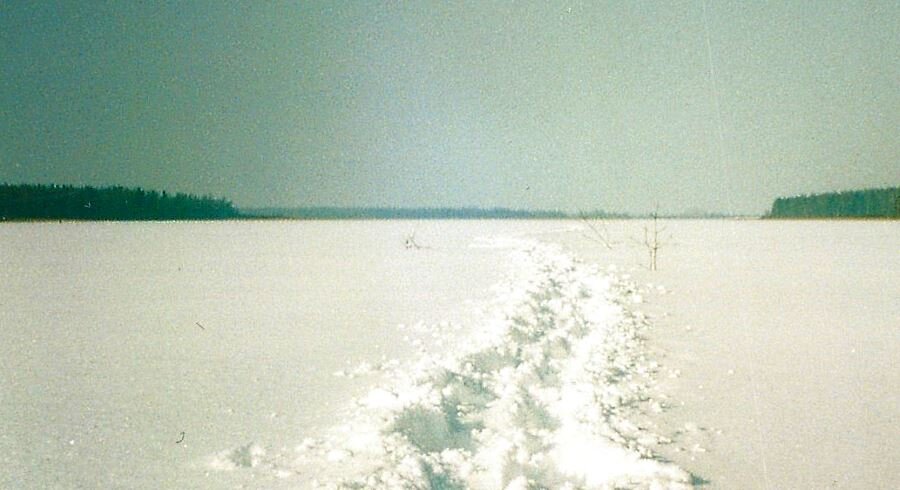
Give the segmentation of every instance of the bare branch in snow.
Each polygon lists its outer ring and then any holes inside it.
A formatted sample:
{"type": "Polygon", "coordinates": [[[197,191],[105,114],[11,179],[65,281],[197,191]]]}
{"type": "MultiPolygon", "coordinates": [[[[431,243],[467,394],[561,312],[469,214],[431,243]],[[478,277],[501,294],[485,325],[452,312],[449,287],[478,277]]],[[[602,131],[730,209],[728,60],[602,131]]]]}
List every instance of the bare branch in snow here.
{"type": "Polygon", "coordinates": [[[644,226],[644,234],[643,245],[647,248],[649,255],[649,268],[653,271],[657,270],[657,263],[658,251],[663,245],[660,239],[660,233],[666,230],[658,225],[658,204],[652,214],[652,227],[644,226]]]}
{"type": "Polygon", "coordinates": [[[594,224],[587,216],[584,212],[579,211],[580,220],[588,227],[589,232],[581,234],[586,238],[597,243],[599,243],[608,249],[612,249],[612,243],[609,238],[609,234],[604,222],[600,219],[599,226],[594,224]]]}
{"type": "Polygon", "coordinates": [[[416,250],[420,249],[425,248],[416,241],[415,236],[415,229],[406,238],[404,243],[405,249],[416,249],[416,250]]]}

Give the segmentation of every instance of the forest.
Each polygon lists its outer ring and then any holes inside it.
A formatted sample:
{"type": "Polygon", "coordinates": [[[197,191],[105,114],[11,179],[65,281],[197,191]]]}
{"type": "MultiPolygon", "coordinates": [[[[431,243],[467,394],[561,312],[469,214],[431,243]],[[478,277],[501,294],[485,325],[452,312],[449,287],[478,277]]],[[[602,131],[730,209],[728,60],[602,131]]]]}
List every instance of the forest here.
{"type": "Polygon", "coordinates": [[[200,197],[183,193],[169,194],[164,191],[146,190],[141,188],[73,186],[24,184],[20,185],[0,184],[0,220],[12,221],[27,220],[206,220],[235,218],[240,215],[230,201],[206,196],[200,197]]]}
{"type": "Polygon", "coordinates": [[[900,218],[900,187],[872,189],[836,192],[778,198],[774,201],[771,211],[766,217],[771,218],[891,218],[896,219],[900,218]]]}

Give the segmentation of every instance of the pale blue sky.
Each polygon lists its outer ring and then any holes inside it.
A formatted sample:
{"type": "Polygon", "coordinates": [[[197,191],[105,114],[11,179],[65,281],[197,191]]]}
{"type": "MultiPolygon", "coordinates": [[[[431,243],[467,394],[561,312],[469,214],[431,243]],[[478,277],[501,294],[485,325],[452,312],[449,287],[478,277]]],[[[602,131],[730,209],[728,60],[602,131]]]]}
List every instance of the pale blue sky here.
{"type": "Polygon", "coordinates": [[[491,206],[643,212],[658,204],[663,211],[701,210],[762,213],[778,195],[900,184],[900,5],[896,1],[726,2],[552,2],[214,2],[5,2],[0,9],[0,181],[140,186],[230,197],[240,206],[299,205],[380,206],[491,206]]]}

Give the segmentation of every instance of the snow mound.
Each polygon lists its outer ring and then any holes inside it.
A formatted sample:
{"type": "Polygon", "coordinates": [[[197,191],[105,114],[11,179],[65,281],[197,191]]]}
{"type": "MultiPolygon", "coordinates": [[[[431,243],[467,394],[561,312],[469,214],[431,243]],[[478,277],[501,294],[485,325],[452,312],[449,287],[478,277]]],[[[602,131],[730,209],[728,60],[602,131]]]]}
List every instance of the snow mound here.
{"type": "Polygon", "coordinates": [[[208,465],[213,469],[224,471],[230,471],[242,468],[255,468],[261,464],[266,454],[266,450],[257,444],[252,443],[234,449],[223,451],[213,456],[208,465]]]}
{"type": "Polygon", "coordinates": [[[660,403],[651,397],[649,387],[658,366],[643,353],[640,331],[647,325],[641,316],[630,313],[630,289],[552,246],[521,240],[480,241],[477,246],[512,247],[519,274],[503,287],[494,288],[498,295],[496,315],[472,332],[463,347],[440,358],[430,355],[403,369],[392,370],[388,381],[357,401],[354,413],[346,423],[333,429],[324,440],[305,440],[292,454],[268,457],[265,452],[251,447],[223,453],[218,467],[264,467],[276,474],[305,476],[308,486],[323,488],[432,488],[436,489],[599,488],[691,488],[691,476],[676,466],[654,459],[650,446],[661,439],[629,418],[630,414],[655,412],[660,403]]]}

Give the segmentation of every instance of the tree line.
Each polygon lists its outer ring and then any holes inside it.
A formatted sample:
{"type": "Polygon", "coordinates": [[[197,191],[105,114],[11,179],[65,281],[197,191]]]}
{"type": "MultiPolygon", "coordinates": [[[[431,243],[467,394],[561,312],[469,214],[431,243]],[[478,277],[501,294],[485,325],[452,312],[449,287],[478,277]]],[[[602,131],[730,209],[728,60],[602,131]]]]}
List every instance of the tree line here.
{"type": "Polygon", "coordinates": [[[24,184],[20,185],[0,184],[0,220],[33,220],[48,219],[71,220],[205,220],[234,218],[240,215],[231,202],[224,199],[180,193],[172,194],[139,188],[74,186],[24,184]]]}
{"type": "Polygon", "coordinates": [[[774,202],[772,208],[767,217],[774,218],[900,218],[900,187],[847,191],[777,198],[774,202]]]}

